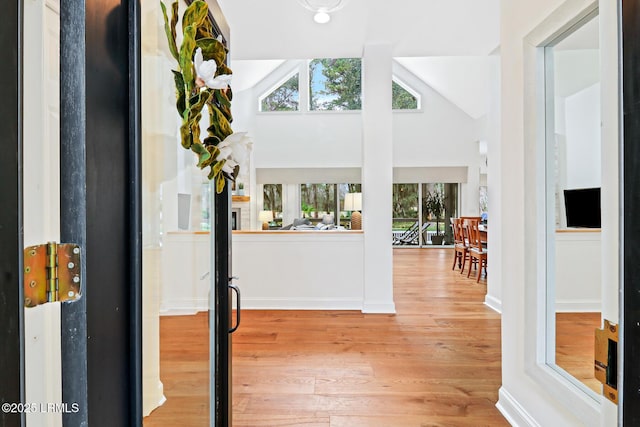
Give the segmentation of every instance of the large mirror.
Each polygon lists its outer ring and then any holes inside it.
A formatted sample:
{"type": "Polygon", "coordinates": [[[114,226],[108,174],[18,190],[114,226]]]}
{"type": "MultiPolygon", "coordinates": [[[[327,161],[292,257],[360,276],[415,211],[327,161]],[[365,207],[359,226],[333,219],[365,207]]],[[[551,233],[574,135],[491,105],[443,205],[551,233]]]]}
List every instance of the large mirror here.
{"type": "Polygon", "coordinates": [[[601,231],[600,208],[601,174],[601,152],[599,20],[595,10],[545,47],[546,127],[546,187],[547,319],[547,363],[556,368],[588,393],[592,390],[599,393],[601,386],[593,376],[594,330],[601,325],[601,231]]]}

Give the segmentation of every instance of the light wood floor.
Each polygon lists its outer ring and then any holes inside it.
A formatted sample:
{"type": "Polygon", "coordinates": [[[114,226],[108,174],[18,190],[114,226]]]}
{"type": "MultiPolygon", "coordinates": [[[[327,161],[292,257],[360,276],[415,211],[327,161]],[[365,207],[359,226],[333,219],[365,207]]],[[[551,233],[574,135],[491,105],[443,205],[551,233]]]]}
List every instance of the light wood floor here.
{"type": "MultiPolygon", "coordinates": [[[[234,427],[286,426],[335,427],[508,426],[495,407],[501,382],[500,316],[483,304],[486,288],[484,276],[479,283],[450,269],[452,249],[394,249],[394,272],[396,315],[367,315],[354,311],[243,311],[242,327],[233,335],[233,397],[234,427]]],[[[206,313],[195,316],[161,317],[161,374],[167,402],[144,421],[145,427],[162,426],[208,426],[208,350],[206,313]]]]}
{"type": "Polygon", "coordinates": [[[602,386],[594,376],[594,330],[601,327],[601,313],[556,313],[556,364],[600,395],[602,386]]]}

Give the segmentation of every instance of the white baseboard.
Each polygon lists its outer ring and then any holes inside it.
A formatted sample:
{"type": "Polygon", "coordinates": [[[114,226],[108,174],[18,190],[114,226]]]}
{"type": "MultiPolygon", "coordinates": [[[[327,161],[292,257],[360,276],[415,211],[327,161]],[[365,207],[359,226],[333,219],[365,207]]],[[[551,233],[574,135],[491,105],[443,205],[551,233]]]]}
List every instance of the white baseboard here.
{"type": "Polygon", "coordinates": [[[502,309],[501,300],[489,295],[486,295],[484,304],[495,311],[500,314],[502,314],[502,309]]]}
{"type": "Polygon", "coordinates": [[[370,303],[366,302],[363,304],[362,313],[389,314],[396,314],[395,304],[393,302],[387,303],[370,303]]]}
{"type": "Polygon", "coordinates": [[[193,307],[191,308],[165,308],[160,310],[159,313],[160,316],[179,316],[194,315],[200,312],[209,310],[206,308],[197,308],[193,307]]]}
{"type": "Polygon", "coordinates": [[[536,421],[518,402],[503,386],[499,390],[499,399],[496,405],[498,409],[510,424],[515,427],[541,427],[536,421]]]}
{"type": "Polygon", "coordinates": [[[602,305],[600,300],[561,300],[555,302],[555,308],[556,312],[562,312],[567,313],[578,312],[576,313],[585,312],[602,312],[602,305]]]}
{"type": "MultiPolygon", "coordinates": [[[[285,310],[358,310],[364,313],[396,313],[394,302],[388,303],[365,303],[360,299],[320,298],[242,298],[242,309],[285,310]]],[[[193,300],[176,302],[172,306],[171,302],[161,304],[159,312],[161,316],[172,315],[193,315],[199,312],[208,310],[208,307],[204,301],[193,300]]]]}
{"type": "Polygon", "coordinates": [[[358,299],[334,299],[312,298],[308,299],[296,298],[242,298],[242,309],[286,310],[357,310],[362,311],[362,301],[358,299]]]}
{"type": "Polygon", "coordinates": [[[160,307],[159,311],[160,315],[193,315],[199,312],[209,310],[209,302],[207,298],[194,298],[177,299],[161,301],[160,307]]]}

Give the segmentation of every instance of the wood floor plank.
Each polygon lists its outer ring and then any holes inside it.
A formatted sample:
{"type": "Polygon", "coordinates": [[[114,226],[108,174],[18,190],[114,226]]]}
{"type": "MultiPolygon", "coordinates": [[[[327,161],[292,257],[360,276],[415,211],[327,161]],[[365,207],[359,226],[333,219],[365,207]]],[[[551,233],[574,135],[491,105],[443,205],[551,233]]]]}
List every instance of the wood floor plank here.
{"type": "MultiPolygon", "coordinates": [[[[242,327],[234,334],[233,418],[235,427],[292,426],[322,427],[481,426],[508,426],[495,406],[501,381],[500,316],[484,305],[486,278],[481,278],[480,284],[450,269],[450,249],[394,249],[394,297],[397,315],[365,314],[358,311],[244,311],[242,327]]],[[[208,426],[208,396],[204,390],[208,383],[206,314],[194,316],[161,318],[161,378],[165,386],[166,403],[145,419],[144,427],[165,426],[208,426]]]]}
{"type": "Polygon", "coordinates": [[[602,386],[600,382],[594,378],[594,330],[601,327],[601,312],[575,312],[573,313],[556,313],[556,364],[562,368],[598,394],[601,394],[602,386]]]}

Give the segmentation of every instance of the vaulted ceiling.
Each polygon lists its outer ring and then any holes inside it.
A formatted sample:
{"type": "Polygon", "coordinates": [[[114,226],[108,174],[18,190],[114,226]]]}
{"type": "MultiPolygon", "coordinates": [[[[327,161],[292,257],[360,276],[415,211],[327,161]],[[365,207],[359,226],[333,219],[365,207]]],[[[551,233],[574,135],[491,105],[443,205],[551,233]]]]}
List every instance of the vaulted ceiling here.
{"type": "Polygon", "coordinates": [[[348,0],[342,9],[333,13],[331,21],[326,24],[317,24],[312,20],[313,13],[303,7],[295,0],[218,0],[231,28],[231,62],[234,69],[234,89],[240,90],[250,87],[278,66],[282,60],[330,57],[361,57],[364,45],[370,42],[391,42],[393,57],[400,57],[403,65],[474,118],[484,115],[488,101],[488,56],[499,45],[499,0],[367,0],[348,0]]]}

